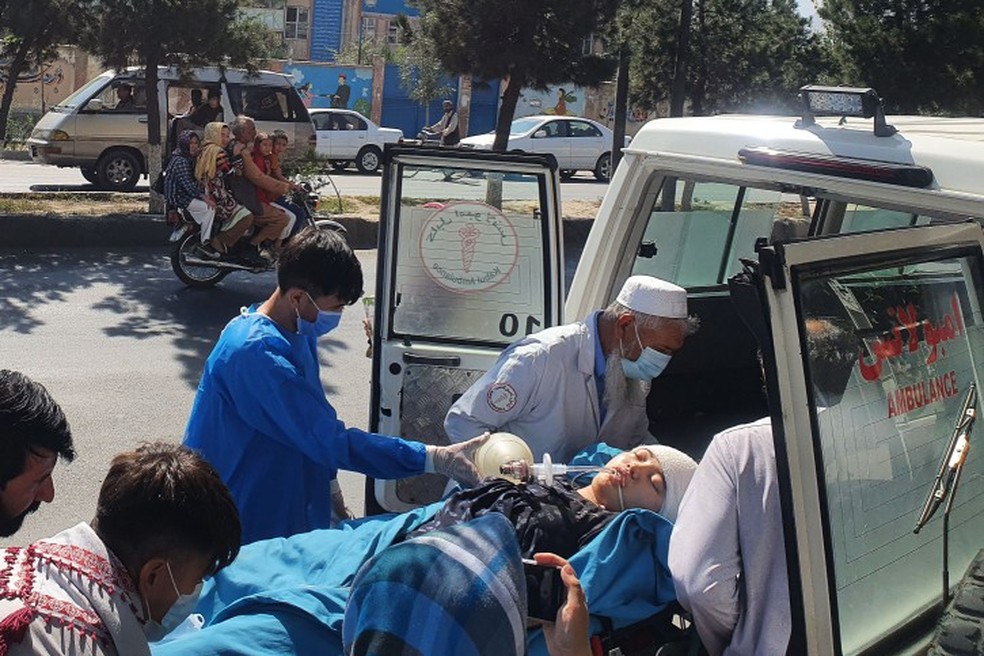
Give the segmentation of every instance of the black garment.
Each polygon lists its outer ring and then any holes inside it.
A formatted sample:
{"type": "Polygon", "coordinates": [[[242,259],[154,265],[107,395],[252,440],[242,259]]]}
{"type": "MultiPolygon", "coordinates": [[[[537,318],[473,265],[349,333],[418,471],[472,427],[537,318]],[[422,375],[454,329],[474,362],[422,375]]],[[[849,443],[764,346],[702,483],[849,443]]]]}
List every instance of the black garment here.
{"type": "Polygon", "coordinates": [[[197,126],[203,127],[210,122],[220,121],[223,115],[223,110],[221,106],[217,108],[213,108],[206,102],[193,110],[186,118],[197,126]]]}
{"type": "MultiPolygon", "coordinates": [[[[443,135],[441,140],[442,144],[448,146],[460,144],[460,133],[459,126],[456,124],[454,129],[450,133],[443,135]]],[[[456,110],[452,110],[446,114],[443,123],[445,126],[449,125],[452,119],[457,120],[456,110]]]]}
{"type": "Polygon", "coordinates": [[[408,535],[409,538],[495,512],[502,514],[514,525],[522,556],[529,558],[536,552],[552,552],[568,559],[594,538],[616,514],[589,501],[576,492],[574,487],[567,481],[556,481],[550,487],[539,483],[517,484],[497,478],[486,480],[476,488],[458,492],[447,500],[443,509],[429,521],[408,535]]]}
{"type": "Polygon", "coordinates": [[[341,83],[337,88],[335,93],[331,96],[331,108],[347,108],[349,102],[351,89],[346,83],[341,83]]]}

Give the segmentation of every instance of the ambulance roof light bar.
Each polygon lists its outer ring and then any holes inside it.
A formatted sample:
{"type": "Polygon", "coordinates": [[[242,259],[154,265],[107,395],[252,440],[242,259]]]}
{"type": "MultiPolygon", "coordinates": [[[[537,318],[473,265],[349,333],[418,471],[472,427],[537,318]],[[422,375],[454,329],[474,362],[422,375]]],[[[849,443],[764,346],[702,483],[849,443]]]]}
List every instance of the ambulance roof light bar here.
{"type": "Polygon", "coordinates": [[[877,92],[871,88],[833,87],[814,85],[806,85],[800,88],[799,97],[802,103],[802,118],[796,122],[796,128],[807,128],[815,124],[815,116],[829,116],[874,118],[874,135],[881,137],[891,136],[897,132],[896,128],[886,123],[882,101],[877,92]]]}

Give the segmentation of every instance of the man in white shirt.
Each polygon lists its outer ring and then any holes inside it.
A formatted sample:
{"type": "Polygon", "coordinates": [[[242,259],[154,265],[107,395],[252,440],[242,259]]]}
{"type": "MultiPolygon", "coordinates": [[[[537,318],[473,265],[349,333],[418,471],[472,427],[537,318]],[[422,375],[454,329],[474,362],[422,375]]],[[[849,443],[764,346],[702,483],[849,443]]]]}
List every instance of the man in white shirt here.
{"type": "Polygon", "coordinates": [[[682,348],[686,337],[696,329],[697,319],[687,317],[687,291],[677,285],[649,276],[638,275],[628,278],[614,303],[579,322],[550,328],[513,343],[502,353],[493,367],[469,388],[450,409],[444,426],[452,442],[461,442],[487,431],[506,431],[523,437],[539,461],[546,452],[556,461],[565,462],[590,443],[605,442],[622,450],[653,441],[646,412],[646,400],[651,380],[660,375],[674,354],[682,348]]]}

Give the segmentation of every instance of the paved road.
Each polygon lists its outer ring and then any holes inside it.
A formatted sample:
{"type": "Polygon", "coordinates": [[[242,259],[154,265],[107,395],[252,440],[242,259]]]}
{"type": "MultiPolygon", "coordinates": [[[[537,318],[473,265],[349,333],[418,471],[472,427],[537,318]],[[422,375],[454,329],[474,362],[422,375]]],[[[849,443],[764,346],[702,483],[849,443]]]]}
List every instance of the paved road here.
{"type": "MultiPolygon", "coordinates": [[[[78,169],[61,168],[36,164],[30,161],[16,160],[0,160],[0,192],[57,191],[95,191],[95,187],[84,179],[78,169]]],[[[378,196],[380,192],[381,175],[361,175],[352,169],[330,175],[343,196],[378,196]]],[[[563,200],[601,200],[609,185],[595,181],[591,174],[583,172],[576,175],[573,179],[562,184],[561,192],[563,200]]],[[[136,191],[148,192],[146,180],[137,186],[136,191]]]]}
{"type": "MultiPolygon", "coordinates": [[[[204,361],[223,326],[244,305],[264,299],[276,284],[274,274],[232,274],[216,289],[200,291],[187,290],[174,276],[163,250],[134,250],[111,252],[77,249],[37,253],[0,251],[0,366],[21,371],[46,385],[65,410],[75,435],[78,457],[69,465],[59,464],[55,469],[56,500],[29,518],[21,532],[0,544],[23,544],[92,517],[100,484],[113,454],[149,440],[180,441],[204,361]]],[[[338,330],[320,341],[325,387],[340,415],[350,426],[367,426],[370,368],[361,327],[361,309],[357,306],[348,311],[338,330]]],[[[363,508],[363,476],[345,472],[339,479],[354,511],[363,508]]],[[[358,252],[366,274],[365,289],[374,289],[375,251],[358,252]]]]}

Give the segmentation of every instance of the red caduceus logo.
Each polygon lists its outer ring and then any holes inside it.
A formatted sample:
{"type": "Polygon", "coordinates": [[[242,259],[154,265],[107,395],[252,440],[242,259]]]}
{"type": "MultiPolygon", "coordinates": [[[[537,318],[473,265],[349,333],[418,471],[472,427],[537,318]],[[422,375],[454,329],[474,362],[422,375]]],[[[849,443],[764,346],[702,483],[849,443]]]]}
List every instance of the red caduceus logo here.
{"type": "Polygon", "coordinates": [[[461,253],[463,269],[467,274],[471,271],[476,249],[477,241],[482,232],[473,224],[469,223],[458,230],[458,234],[461,240],[461,253]]]}

